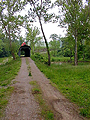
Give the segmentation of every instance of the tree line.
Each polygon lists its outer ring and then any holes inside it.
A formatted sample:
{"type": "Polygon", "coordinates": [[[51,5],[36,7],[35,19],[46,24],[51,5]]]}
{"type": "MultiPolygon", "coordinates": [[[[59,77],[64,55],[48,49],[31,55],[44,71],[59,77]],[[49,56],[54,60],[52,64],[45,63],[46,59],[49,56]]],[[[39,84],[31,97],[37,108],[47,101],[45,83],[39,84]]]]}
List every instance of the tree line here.
{"type": "Polygon", "coordinates": [[[82,57],[84,61],[84,59],[89,59],[90,57],[89,53],[90,49],[90,1],[88,0],[86,1],[86,5],[83,5],[83,1],[81,0],[57,0],[53,3],[49,0],[44,0],[46,1],[40,0],[11,0],[7,0],[3,1],[3,0],[0,3],[0,57],[8,56],[11,54],[13,57],[13,59],[16,59],[16,53],[22,42],[26,40],[26,42],[30,43],[30,45],[32,49],[32,54],[34,54],[36,48],[37,48],[39,52],[39,47],[43,45],[42,39],[44,39],[48,56],[48,65],[50,65],[51,64],[50,59],[50,49],[54,50],[52,54],[55,56],[57,52],[59,54],[57,55],[69,56],[71,61],[72,56],[74,56],[74,64],[78,66],[78,59],[82,57]],[[66,27],[67,25],[67,33],[65,37],[63,38],[57,35],[57,33],[51,35],[50,37],[52,40],[48,43],[43,27],[43,20],[45,23],[50,22],[58,22],[59,26],[62,27],[66,27]],[[53,7],[57,5],[60,9],[58,17],[55,13],[50,13],[49,10],[54,8],[53,7]],[[27,5],[28,3],[30,7],[28,11],[28,15],[22,16],[19,13],[23,10],[24,10],[27,5]],[[32,24],[34,22],[38,20],[40,25],[42,36],[39,36],[40,32],[38,28],[37,27],[33,27],[32,24]],[[26,35],[24,39],[20,34],[21,30],[21,29],[23,26],[26,30],[26,35]]]}

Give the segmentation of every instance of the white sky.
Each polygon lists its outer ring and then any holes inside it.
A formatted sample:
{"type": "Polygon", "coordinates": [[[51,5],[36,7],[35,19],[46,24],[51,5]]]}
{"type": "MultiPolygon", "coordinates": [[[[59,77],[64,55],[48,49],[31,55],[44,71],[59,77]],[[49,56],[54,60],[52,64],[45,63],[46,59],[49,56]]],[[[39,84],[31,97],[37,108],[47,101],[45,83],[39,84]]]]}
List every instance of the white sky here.
{"type": "MultiPolygon", "coordinates": [[[[52,23],[50,22],[46,24],[45,23],[44,24],[42,20],[43,25],[42,23],[43,27],[43,29],[48,42],[50,41],[50,38],[49,38],[51,34],[55,34],[54,33],[58,35],[61,35],[61,37],[64,37],[66,33],[65,29],[66,31],[66,29],[58,27],[58,24],[60,23],[52,23]]],[[[26,14],[28,11],[30,7],[28,4],[26,8],[25,9],[25,10],[22,11],[21,14],[22,15],[26,14]]],[[[42,34],[38,20],[37,21],[36,23],[35,21],[33,25],[39,28],[41,34],[40,34],[42,37],[42,34]]],[[[58,14],[58,7],[55,7],[52,11],[56,14],[58,14]]],[[[25,29],[22,29],[21,34],[24,38],[25,35],[25,29]]],[[[52,0],[50,1],[54,2],[57,0],[52,0]]]]}
{"type": "MultiPolygon", "coordinates": [[[[61,35],[61,37],[64,37],[66,33],[66,29],[64,28],[62,28],[58,27],[58,23],[50,23],[52,22],[45,24],[43,22],[43,29],[46,36],[48,43],[50,40],[50,38],[49,38],[51,34],[54,34],[61,35]]],[[[40,31],[41,34],[39,35],[42,36],[42,34],[39,23],[38,21],[34,23],[34,26],[38,27],[40,31]]],[[[21,34],[24,38],[25,35],[25,29],[22,29],[21,34]]]]}
{"type": "MultiPolygon", "coordinates": [[[[54,33],[58,35],[61,35],[61,37],[64,37],[66,33],[66,29],[64,28],[62,28],[58,27],[58,24],[60,23],[50,23],[52,22],[45,24],[43,22],[43,27],[48,43],[50,40],[50,38],[49,38],[51,34],[55,34],[54,33]]],[[[21,14],[23,15],[28,12],[29,7],[30,9],[29,4],[26,8],[26,10],[22,11],[21,14]]],[[[33,25],[39,28],[39,30],[41,30],[40,27],[38,20],[37,19],[37,23],[36,21],[33,25]]],[[[25,29],[22,29],[21,34],[24,38],[25,35],[25,29]]],[[[51,11],[54,11],[57,15],[58,12],[58,8],[56,7],[51,11]]],[[[86,0],[83,0],[84,4],[86,0]]],[[[51,0],[53,2],[56,0],[51,0]]],[[[42,36],[42,32],[40,35],[42,36]]]]}

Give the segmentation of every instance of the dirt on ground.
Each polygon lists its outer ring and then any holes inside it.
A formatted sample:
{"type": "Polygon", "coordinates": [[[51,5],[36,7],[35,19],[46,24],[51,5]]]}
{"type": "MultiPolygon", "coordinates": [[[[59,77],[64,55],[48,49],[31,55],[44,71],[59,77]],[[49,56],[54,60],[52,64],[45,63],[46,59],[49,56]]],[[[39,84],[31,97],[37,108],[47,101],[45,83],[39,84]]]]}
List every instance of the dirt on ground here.
{"type": "Polygon", "coordinates": [[[32,58],[28,58],[31,69],[32,78],[28,76],[28,72],[26,62],[24,56],[22,59],[22,63],[21,68],[18,75],[15,79],[14,81],[18,81],[13,85],[15,89],[10,99],[5,112],[5,118],[4,116],[3,120],[43,120],[43,118],[41,118],[40,113],[39,115],[40,111],[39,104],[35,101],[34,97],[31,92],[32,86],[28,83],[33,80],[37,82],[42,90],[43,96],[47,103],[53,111],[54,113],[55,120],[84,120],[84,118],[83,117],[79,115],[77,106],[72,103],[61,94],[56,88],[52,86],[50,81],[44,75],[37,67],[34,62],[34,61],[30,59],[32,58]]]}

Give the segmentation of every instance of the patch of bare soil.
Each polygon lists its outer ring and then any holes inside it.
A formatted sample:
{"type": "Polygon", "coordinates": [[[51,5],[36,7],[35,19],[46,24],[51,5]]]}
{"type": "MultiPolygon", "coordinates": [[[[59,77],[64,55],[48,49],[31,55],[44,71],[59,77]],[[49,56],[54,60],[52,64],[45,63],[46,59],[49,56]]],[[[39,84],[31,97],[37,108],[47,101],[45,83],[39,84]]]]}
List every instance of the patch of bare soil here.
{"type": "Polygon", "coordinates": [[[84,118],[79,115],[77,106],[72,103],[68,100],[55,88],[51,85],[49,80],[45,77],[43,73],[40,72],[40,71],[36,66],[34,62],[34,61],[31,60],[31,58],[28,58],[30,62],[31,72],[32,75],[34,80],[37,81],[40,86],[43,93],[43,95],[47,102],[53,110],[55,114],[55,120],[84,120],[84,118]]]}
{"type": "Polygon", "coordinates": [[[16,81],[18,82],[13,85],[15,89],[13,94],[12,94],[5,112],[5,117],[1,120],[39,120],[41,119],[39,115],[40,111],[39,105],[38,104],[35,100],[34,97],[31,92],[32,86],[28,83],[33,80],[32,79],[32,78],[28,76],[29,72],[28,72],[26,63],[25,58],[22,58],[22,63],[21,68],[18,75],[14,81],[16,81]]]}

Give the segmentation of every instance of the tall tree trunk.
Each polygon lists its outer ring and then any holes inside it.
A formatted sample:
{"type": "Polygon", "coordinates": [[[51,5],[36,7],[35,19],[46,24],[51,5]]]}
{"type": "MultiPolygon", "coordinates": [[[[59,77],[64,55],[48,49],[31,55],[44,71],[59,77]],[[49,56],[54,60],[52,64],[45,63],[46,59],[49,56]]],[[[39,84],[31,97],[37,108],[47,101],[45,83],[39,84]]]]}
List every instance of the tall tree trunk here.
{"type": "Polygon", "coordinates": [[[10,45],[11,53],[12,56],[14,61],[16,59],[15,54],[12,49],[10,45]]]}
{"type": "Polygon", "coordinates": [[[11,53],[13,57],[13,60],[16,60],[15,54],[13,53],[11,53]]]}
{"type": "Polygon", "coordinates": [[[41,21],[40,17],[38,15],[40,26],[41,26],[41,30],[44,38],[47,50],[48,56],[48,64],[50,67],[51,62],[50,61],[50,55],[49,48],[46,37],[44,33],[41,21]]]}
{"type": "MultiPolygon", "coordinates": [[[[41,20],[41,11],[39,15],[36,9],[36,13],[38,17],[41,29],[45,42],[47,50],[48,56],[48,63],[49,67],[51,63],[50,60],[50,55],[49,48],[46,37],[45,36],[42,25],[41,20]]],[[[35,10],[36,8],[33,0],[31,0],[34,7],[35,10]]],[[[41,9],[42,7],[42,0],[41,1],[41,9]]],[[[29,0],[28,0],[29,2],[31,1],[29,0]]]]}
{"type": "Polygon", "coordinates": [[[13,58],[14,61],[16,58],[14,53],[12,49],[12,44],[10,34],[10,29],[9,31],[9,35],[8,33],[10,42],[10,48],[11,54],[13,58]]]}
{"type": "Polygon", "coordinates": [[[33,47],[32,53],[34,56],[34,44],[33,47]]]}
{"type": "Polygon", "coordinates": [[[75,34],[75,57],[74,62],[75,66],[78,65],[78,61],[77,54],[77,34],[75,34]]]}
{"type": "Polygon", "coordinates": [[[70,63],[72,63],[72,50],[70,48],[70,63]]]}
{"type": "MultiPolygon", "coordinates": [[[[9,27],[7,32],[7,30],[4,23],[2,14],[0,13],[1,18],[5,31],[7,35],[8,37],[9,35],[10,45],[10,50],[11,48],[11,39],[10,35],[10,31],[9,27]]],[[[11,49],[11,53],[14,60],[16,59],[15,56],[15,55],[12,51],[11,49]]]]}

